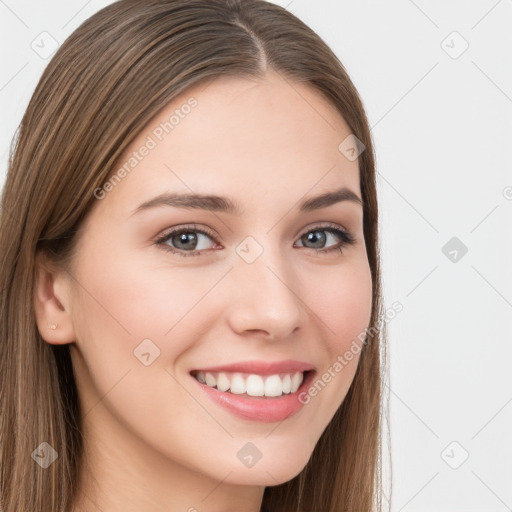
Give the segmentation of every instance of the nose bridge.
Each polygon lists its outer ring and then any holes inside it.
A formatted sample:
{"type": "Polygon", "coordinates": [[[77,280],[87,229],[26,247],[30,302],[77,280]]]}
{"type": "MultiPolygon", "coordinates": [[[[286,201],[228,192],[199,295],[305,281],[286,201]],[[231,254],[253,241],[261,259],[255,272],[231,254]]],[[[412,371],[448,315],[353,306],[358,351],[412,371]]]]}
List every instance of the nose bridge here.
{"type": "Polygon", "coordinates": [[[256,241],[253,237],[247,237],[236,249],[237,254],[234,271],[236,291],[232,297],[230,321],[234,330],[240,332],[250,330],[261,330],[274,339],[284,338],[290,335],[300,324],[302,307],[297,290],[298,281],[293,274],[293,267],[282,252],[277,244],[264,243],[256,241]]]}

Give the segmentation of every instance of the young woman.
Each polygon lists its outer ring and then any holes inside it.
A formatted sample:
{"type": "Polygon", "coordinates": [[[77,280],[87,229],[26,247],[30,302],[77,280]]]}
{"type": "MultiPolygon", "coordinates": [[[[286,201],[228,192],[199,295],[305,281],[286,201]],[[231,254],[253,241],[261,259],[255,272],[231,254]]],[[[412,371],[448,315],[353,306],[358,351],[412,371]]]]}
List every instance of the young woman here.
{"type": "Polygon", "coordinates": [[[1,508],[5,512],[63,511],[318,512],[381,510],[380,446],[382,377],[381,292],[378,249],[378,224],[373,147],[363,106],[353,85],[336,56],[314,32],[286,10],[262,0],[120,0],[84,22],[57,51],[36,88],[15,140],[3,194],[0,228],[1,257],[0,362],[1,508]]]}

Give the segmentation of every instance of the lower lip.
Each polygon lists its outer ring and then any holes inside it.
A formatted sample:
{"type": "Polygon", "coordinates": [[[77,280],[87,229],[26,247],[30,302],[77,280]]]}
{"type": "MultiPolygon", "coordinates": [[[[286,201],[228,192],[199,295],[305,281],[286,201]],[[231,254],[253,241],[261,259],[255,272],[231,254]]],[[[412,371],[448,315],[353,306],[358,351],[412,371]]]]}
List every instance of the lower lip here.
{"type": "Polygon", "coordinates": [[[288,418],[295,414],[305,405],[299,399],[299,395],[308,388],[314,376],[315,371],[309,371],[301,385],[294,394],[284,394],[278,397],[251,397],[245,394],[240,395],[228,392],[222,392],[215,388],[213,388],[201,383],[193,377],[192,378],[209,397],[215,402],[229,411],[236,416],[247,420],[263,422],[278,422],[288,418]]]}

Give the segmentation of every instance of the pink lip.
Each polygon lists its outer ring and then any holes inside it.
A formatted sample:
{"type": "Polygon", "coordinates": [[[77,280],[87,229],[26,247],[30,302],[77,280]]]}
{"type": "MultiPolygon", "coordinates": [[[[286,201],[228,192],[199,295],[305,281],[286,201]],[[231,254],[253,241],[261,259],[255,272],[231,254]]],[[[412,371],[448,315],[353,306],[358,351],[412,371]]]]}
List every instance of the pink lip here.
{"type": "Polygon", "coordinates": [[[194,373],[199,371],[208,372],[228,372],[233,373],[237,372],[242,373],[249,373],[263,375],[271,375],[281,373],[291,373],[299,371],[302,372],[315,369],[312,365],[307,363],[293,360],[284,360],[282,361],[271,362],[265,361],[253,361],[241,362],[228,365],[217,366],[205,368],[195,369],[194,373]]]}
{"type": "Polygon", "coordinates": [[[247,420],[263,422],[268,423],[282,421],[297,413],[306,404],[298,399],[310,386],[317,371],[310,371],[305,374],[303,382],[296,392],[291,394],[284,394],[278,397],[255,397],[244,394],[235,394],[228,392],[221,392],[217,388],[213,388],[201,383],[193,377],[194,382],[198,385],[203,392],[216,403],[238,417],[247,420]]]}

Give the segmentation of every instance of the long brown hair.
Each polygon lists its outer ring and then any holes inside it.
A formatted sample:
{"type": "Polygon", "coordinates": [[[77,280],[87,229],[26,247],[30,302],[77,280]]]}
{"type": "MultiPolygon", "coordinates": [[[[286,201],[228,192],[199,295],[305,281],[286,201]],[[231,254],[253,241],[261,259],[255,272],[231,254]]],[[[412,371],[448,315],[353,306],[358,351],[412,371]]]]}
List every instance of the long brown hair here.
{"type": "MultiPolygon", "coordinates": [[[[187,87],[222,76],[260,77],[271,67],[289,80],[304,82],[324,94],[366,148],[359,157],[360,184],[364,206],[364,233],[373,282],[373,306],[370,326],[376,326],[382,317],[382,307],[378,239],[378,216],[373,145],[363,105],[342,64],[320,37],[287,10],[262,0],[122,0],[108,6],[84,22],[61,46],[41,76],[12,144],[8,172],[2,195],[0,225],[0,294],[0,420],[1,452],[0,509],[4,512],[67,512],[76,498],[83,444],[79,403],[68,346],[45,343],[37,328],[33,306],[36,255],[43,250],[60,266],[68,269],[83,220],[95,200],[94,191],[107,181],[126,146],[160,110],[187,87]],[[45,441],[59,454],[57,460],[45,470],[30,455],[45,441]]],[[[383,331],[374,329],[363,344],[357,371],[348,394],[320,438],[306,467],[291,481],[265,489],[263,506],[274,512],[329,512],[382,510],[381,446],[383,379],[386,358],[383,331]]]]}

